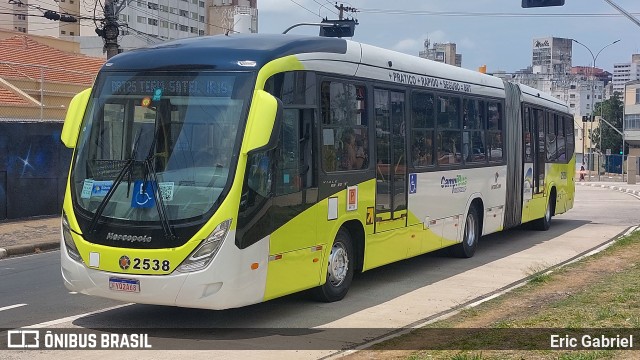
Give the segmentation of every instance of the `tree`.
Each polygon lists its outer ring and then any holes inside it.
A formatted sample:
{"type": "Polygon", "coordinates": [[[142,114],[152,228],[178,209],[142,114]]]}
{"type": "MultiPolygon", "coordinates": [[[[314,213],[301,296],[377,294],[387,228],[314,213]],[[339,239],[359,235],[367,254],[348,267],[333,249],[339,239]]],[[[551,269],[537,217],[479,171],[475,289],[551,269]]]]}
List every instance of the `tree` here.
{"type": "MultiPolygon", "coordinates": [[[[620,97],[620,93],[616,92],[611,98],[595,105],[593,114],[602,116],[607,121],[617,129],[623,131],[623,103],[620,97]]],[[[602,153],[611,148],[612,153],[618,153],[622,143],[622,139],[621,135],[611,128],[608,124],[601,122],[598,127],[593,130],[591,138],[596,149],[602,153]]],[[[625,143],[625,154],[628,154],[628,147],[625,143]]]]}

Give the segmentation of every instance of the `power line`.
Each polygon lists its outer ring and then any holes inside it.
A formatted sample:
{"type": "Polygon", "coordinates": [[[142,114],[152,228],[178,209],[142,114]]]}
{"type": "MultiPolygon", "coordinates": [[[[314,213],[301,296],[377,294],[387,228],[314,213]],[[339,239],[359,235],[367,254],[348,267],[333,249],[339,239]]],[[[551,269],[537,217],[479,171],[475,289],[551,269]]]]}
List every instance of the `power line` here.
{"type": "Polygon", "coordinates": [[[334,9],[330,8],[316,0],[312,0],[319,5],[321,6],[319,7],[324,7],[326,9],[330,12],[336,15],[338,15],[338,13],[332,10],[334,9]]]}
{"type": "Polygon", "coordinates": [[[318,14],[317,14],[311,10],[302,5],[294,0],[289,0],[292,2],[302,8],[306,10],[312,14],[321,18],[323,18],[318,14]]]}
{"type": "MultiPolygon", "coordinates": [[[[429,16],[460,17],[513,17],[517,18],[522,17],[581,17],[591,18],[612,17],[620,17],[623,15],[616,13],[607,13],[605,14],[595,13],[516,13],[486,12],[462,12],[440,11],[424,11],[393,9],[382,9],[372,8],[370,9],[362,8],[358,10],[363,13],[394,15],[406,15],[429,16]]],[[[640,15],[639,13],[633,13],[633,15],[640,15]]]]}

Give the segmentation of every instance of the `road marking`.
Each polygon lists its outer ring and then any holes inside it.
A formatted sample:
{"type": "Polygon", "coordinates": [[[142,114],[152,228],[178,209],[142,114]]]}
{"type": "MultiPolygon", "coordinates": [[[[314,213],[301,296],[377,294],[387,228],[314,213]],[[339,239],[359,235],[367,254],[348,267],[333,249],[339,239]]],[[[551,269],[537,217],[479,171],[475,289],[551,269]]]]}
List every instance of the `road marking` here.
{"type": "Polygon", "coordinates": [[[3,307],[0,308],[0,311],[9,310],[15,308],[21,307],[24,306],[28,305],[26,304],[14,304],[16,305],[12,305],[3,307]]]}
{"type": "Polygon", "coordinates": [[[94,315],[113,310],[121,308],[128,306],[133,305],[133,303],[124,304],[115,306],[95,311],[82,314],[76,315],[54,320],[49,321],[37,324],[26,326],[20,327],[24,329],[33,328],[39,328],[48,327],[64,323],[73,321],[83,317],[94,315]]]}

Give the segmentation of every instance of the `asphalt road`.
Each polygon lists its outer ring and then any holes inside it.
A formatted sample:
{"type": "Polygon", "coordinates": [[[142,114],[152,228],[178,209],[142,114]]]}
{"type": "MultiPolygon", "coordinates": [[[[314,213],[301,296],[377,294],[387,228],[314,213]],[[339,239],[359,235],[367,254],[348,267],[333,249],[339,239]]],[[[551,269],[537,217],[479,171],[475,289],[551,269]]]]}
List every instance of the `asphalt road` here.
{"type": "MultiPolygon", "coordinates": [[[[114,301],[70,293],[63,287],[59,267],[59,251],[0,260],[0,329],[15,328],[51,322],[55,327],[106,328],[186,328],[163,333],[162,338],[183,340],[190,344],[199,344],[191,328],[260,328],[267,332],[278,334],[285,348],[294,337],[287,338],[289,328],[309,329],[316,327],[343,327],[367,329],[346,334],[337,332],[325,335],[326,347],[337,349],[380,336],[394,328],[436,317],[455,307],[470,303],[512,284],[512,280],[501,283],[503,276],[519,280],[531,274],[521,269],[510,274],[509,269],[515,267],[503,259],[511,257],[516,265],[527,261],[537,267],[558,264],[588,249],[579,248],[580,239],[590,239],[596,245],[607,241],[631,226],[640,224],[639,199],[631,195],[600,188],[578,187],[574,210],[554,218],[551,229],[545,232],[515,229],[482,238],[479,249],[472,259],[452,259],[440,253],[428,254],[366,272],[356,277],[349,293],[343,301],[329,304],[313,302],[306,293],[296,294],[264,303],[237,309],[214,311],[132,304],[89,315],[76,316],[122,304],[114,301]],[[556,250],[548,251],[543,247],[554,245],[556,250]],[[483,287],[485,283],[495,287],[483,287]]],[[[316,358],[332,353],[325,352],[305,354],[297,352],[292,357],[316,358]]],[[[255,340],[245,331],[237,347],[242,348],[255,340]]],[[[33,353],[13,353],[12,358],[32,357],[33,353]]],[[[81,358],[80,352],[69,352],[71,358],[81,358]]]]}

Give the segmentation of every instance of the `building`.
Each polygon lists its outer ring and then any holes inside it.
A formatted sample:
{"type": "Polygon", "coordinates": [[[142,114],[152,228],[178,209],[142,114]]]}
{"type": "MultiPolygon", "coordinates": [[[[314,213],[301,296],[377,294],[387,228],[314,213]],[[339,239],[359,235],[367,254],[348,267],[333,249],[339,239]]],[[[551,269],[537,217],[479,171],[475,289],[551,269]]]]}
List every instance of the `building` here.
{"type": "Polygon", "coordinates": [[[565,75],[570,73],[572,61],[572,45],[573,41],[571,39],[550,37],[533,39],[532,48],[532,65],[534,74],[565,75]]]}
{"type": "Polygon", "coordinates": [[[148,34],[163,40],[170,40],[174,39],[205,35],[207,30],[207,7],[206,0],[175,0],[171,1],[165,0],[138,0],[129,2],[118,12],[118,17],[121,24],[127,24],[126,28],[121,28],[121,34],[125,35],[132,34],[148,34]]]}
{"type": "Polygon", "coordinates": [[[631,81],[640,80],[640,54],[633,54],[632,58],[630,63],[618,63],[614,64],[613,76],[612,80],[613,84],[613,91],[618,92],[624,97],[626,92],[625,91],[625,84],[631,81]]]}
{"type": "Polygon", "coordinates": [[[575,75],[580,75],[588,77],[592,75],[599,81],[602,81],[605,87],[612,81],[612,74],[602,69],[598,68],[593,68],[589,66],[573,66],[570,70],[570,74],[575,75]]]}
{"type": "MultiPolygon", "coordinates": [[[[244,33],[257,32],[258,19],[257,0],[137,0],[124,2],[114,2],[120,28],[118,41],[121,51],[126,51],[173,39],[197,36],[221,34],[228,32],[239,32],[244,33]]],[[[95,29],[103,25],[94,23],[93,18],[104,18],[102,6],[105,3],[94,3],[90,6],[82,0],[39,0],[38,6],[78,17],[79,22],[68,22],[54,21],[44,18],[40,10],[19,3],[7,5],[13,14],[0,14],[0,28],[36,35],[59,37],[79,42],[82,53],[92,56],[105,57],[102,38],[97,36],[95,29]]]]}
{"type": "Polygon", "coordinates": [[[104,59],[85,56],[79,53],[79,47],[77,43],[49,37],[42,37],[26,35],[18,35],[14,32],[0,32],[0,119],[52,119],[63,120],[66,112],[66,107],[74,95],[92,85],[98,71],[104,63],[104,59]]]}
{"type": "Polygon", "coordinates": [[[233,32],[246,33],[258,33],[258,17],[257,0],[209,0],[208,15],[209,18],[207,35],[225,34],[230,28],[233,32]]]}
{"type": "Polygon", "coordinates": [[[18,32],[27,33],[28,29],[28,10],[27,6],[22,3],[3,2],[2,7],[2,13],[0,13],[0,29],[14,31],[18,32]]]}
{"type": "Polygon", "coordinates": [[[433,46],[431,47],[431,43],[429,39],[426,39],[424,43],[424,50],[419,52],[419,56],[423,58],[444,63],[461,67],[462,61],[462,55],[456,52],[456,43],[433,43],[433,46]]]}
{"type": "Polygon", "coordinates": [[[640,80],[629,81],[625,86],[624,97],[624,134],[626,142],[629,144],[629,155],[631,156],[640,157],[640,80]]]}
{"type": "MultiPolygon", "coordinates": [[[[93,20],[82,20],[79,22],[65,22],[46,19],[43,15],[43,11],[38,8],[51,10],[61,13],[90,17],[94,16],[93,9],[82,11],[80,4],[83,0],[38,0],[36,6],[29,6],[29,3],[34,4],[34,1],[21,0],[23,1],[11,1],[3,4],[4,13],[0,15],[0,29],[9,30],[36,35],[57,37],[62,35],[81,36],[81,25],[93,25],[93,20]]],[[[96,11],[95,17],[102,17],[102,11],[96,11]]],[[[92,28],[87,29],[92,32],[92,28]]]]}

